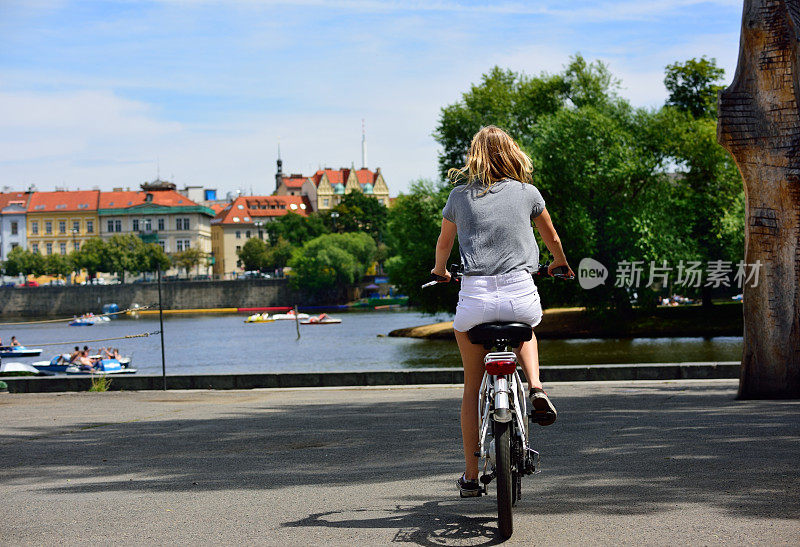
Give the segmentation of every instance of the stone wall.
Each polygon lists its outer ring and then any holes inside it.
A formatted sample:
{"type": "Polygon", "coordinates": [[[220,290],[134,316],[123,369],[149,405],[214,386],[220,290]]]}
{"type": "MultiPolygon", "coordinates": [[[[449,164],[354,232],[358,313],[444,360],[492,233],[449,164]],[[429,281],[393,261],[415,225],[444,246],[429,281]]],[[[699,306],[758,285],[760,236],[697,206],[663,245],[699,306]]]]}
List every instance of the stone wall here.
{"type": "MultiPolygon", "coordinates": [[[[136,304],[143,306],[158,304],[158,289],[156,283],[134,283],[136,284],[73,286],[51,286],[24,288],[0,287],[0,317],[57,315],[66,316],[89,312],[100,313],[104,304],[117,303],[121,310],[136,304]]],[[[229,281],[185,281],[163,282],[162,287],[162,300],[164,309],[222,308],[336,304],[344,303],[348,297],[346,289],[320,297],[313,297],[292,290],[286,279],[253,279],[229,281]]]]}

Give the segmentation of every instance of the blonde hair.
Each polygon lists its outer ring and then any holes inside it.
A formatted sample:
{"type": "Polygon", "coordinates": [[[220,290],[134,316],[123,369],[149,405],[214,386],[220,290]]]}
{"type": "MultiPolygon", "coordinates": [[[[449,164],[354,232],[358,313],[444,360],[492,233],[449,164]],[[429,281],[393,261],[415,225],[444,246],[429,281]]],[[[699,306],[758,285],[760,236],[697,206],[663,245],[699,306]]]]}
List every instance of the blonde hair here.
{"type": "Polygon", "coordinates": [[[532,164],[530,158],[520,148],[514,139],[501,129],[493,125],[489,125],[481,128],[472,139],[466,165],[460,169],[452,168],[448,171],[448,176],[454,184],[466,178],[468,182],[479,182],[488,190],[495,182],[508,178],[527,183],[532,183],[532,164]]]}

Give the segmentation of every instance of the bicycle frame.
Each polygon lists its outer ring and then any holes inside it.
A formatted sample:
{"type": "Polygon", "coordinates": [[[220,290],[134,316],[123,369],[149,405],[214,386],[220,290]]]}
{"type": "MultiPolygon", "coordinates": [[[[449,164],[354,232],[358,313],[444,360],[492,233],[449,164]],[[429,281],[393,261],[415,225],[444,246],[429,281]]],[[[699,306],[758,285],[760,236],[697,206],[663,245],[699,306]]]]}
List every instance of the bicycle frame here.
{"type": "MultiPolygon", "coordinates": [[[[494,439],[489,440],[491,433],[489,426],[493,420],[502,421],[513,421],[516,425],[511,429],[523,448],[522,454],[532,456],[533,472],[538,474],[539,454],[531,448],[529,442],[529,429],[527,419],[527,405],[523,384],[516,368],[516,356],[512,351],[489,352],[484,359],[484,366],[497,361],[513,361],[515,365],[514,374],[490,374],[485,370],[478,396],[479,412],[479,457],[484,459],[484,475],[492,475],[487,473],[487,468],[490,463],[494,467],[495,460],[494,439]]],[[[526,470],[519,470],[527,475],[526,470]]]]}

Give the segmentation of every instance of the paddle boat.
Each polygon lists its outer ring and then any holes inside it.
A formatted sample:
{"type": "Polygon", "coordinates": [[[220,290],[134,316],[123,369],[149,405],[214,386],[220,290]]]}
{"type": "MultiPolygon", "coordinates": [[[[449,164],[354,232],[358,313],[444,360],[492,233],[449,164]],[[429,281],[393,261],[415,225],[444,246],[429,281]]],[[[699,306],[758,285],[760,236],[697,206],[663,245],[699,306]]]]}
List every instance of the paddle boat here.
{"type": "Polygon", "coordinates": [[[42,349],[28,348],[21,346],[0,346],[0,358],[21,357],[33,357],[38,356],[42,353],[42,349]]]}
{"type": "Polygon", "coordinates": [[[92,313],[88,313],[83,315],[79,317],[75,317],[69,324],[69,326],[90,326],[107,322],[110,322],[110,318],[106,316],[96,316],[92,313]]]}
{"type": "Polygon", "coordinates": [[[309,319],[309,315],[305,313],[299,313],[295,315],[294,310],[290,310],[284,314],[275,314],[271,317],[275,320],[294,320],[296,319],[301,320],[305,320],[309,319]]]}
{"type": "Polygon", "coordinates": [[[250,323],[261,323],[274,322],[275,319],[271,317],[266,313],[260,314],[256,313],[247,317],[243,322],[250,323]]]}
{"type": "Polygon", "coordinates": [[[41,372],[35,366],[17,362],[7,362],[5,363],[0,363],[0,376],[37,376],[50,375],[47,373],[41,372]]]}
{"type": "MultiPolygon", "coordinates": [[[[70,353],[64,353],[53,357],[50,361],[38,361],[33,363],[34,367],[41,371],[64,373],[77,373],[81,365],[78,363],[69,363],[70,353]]],[[[121,357],[118,359],[105,359],[100,355],[93,355],[88,357],[94,362],[115,361],[128,373],[135,373],[136,369],[128,368],[132,360],[128,357],[121,357]]]]}
{"type": "Polygon", "coordinates": [[[92,366],[80,364],[72,364],[67,367],[64,372],[68,374],[135,374],[138,370],[123,365],[118,359],[108,358],[94,362],[92,366]]]}
{"type": "Polygon", "coordinates": [[[329,316],[325,313],[320,314],[322,315],[311,317],[306,320],[300,322],[300,324],[307,325],[335,324],[339,324],[342,323],[341,319],[334,318],[329,316]]]}

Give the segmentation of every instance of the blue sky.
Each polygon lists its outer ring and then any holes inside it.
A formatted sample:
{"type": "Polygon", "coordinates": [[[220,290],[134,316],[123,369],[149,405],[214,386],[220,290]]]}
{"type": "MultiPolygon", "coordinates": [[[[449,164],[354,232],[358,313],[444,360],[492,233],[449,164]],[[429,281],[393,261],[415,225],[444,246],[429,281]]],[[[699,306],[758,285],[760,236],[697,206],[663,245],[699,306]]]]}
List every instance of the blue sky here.
{"type": "Polygon", "coordinates": [[[279,138],[286,171],[310,174],[320,166],[340,167],[360,163],[361,119],[366,119],[369,167],[381,166],[393,195],[405,189],[411,179],[436,176],[437,145],[431,136],[441,107],[452,102],[494,64],[531,74],[559,71],[574,52],[606,62],[623,83],[622,94],[638,106],[658,106],[664,102],[663,71],[665,64],[703,55],[715,57],[731,80],[736,63],[742,0],[531,1],[527,2],[320,0],[291,2],[248,0],[79,1],[41,0],[0,0],[0,185],[20,190],[34,183],[38,189],[133,187],[160,174],[176,183],[268,194],[274,189],[275,156],[279,138]]]}

